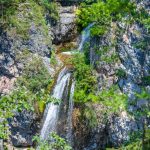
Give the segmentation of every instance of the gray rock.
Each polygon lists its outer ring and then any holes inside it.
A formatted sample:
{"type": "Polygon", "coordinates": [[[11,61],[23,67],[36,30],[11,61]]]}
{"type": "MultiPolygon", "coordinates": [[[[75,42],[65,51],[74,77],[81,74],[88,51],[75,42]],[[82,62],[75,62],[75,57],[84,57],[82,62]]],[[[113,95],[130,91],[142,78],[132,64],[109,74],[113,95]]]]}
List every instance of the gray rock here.
{"type": "Polygon", "coordinates": [[[121,116],[116,116],[112,118],[111,117],[111,122],[108,130],[109,134],[109,138],[110,142],[113,146],[119,146],[123,143],[129,141],[130,137],[129,134],[133,131],[137,131],[138,129],[138,127],[135,121],[128,117],[127,113],[125,112],[123,112],[119,115],[121,116]]]}
{"type": "Polygon", "coordinates": [[[9,120],[9,124],[11,133],[10,137],[13,145],[17,147],[23,147],[32,146],[33,144],[32,139],[34,135],[38,132],[39,128],[39,124],[38,119],[39,119],[36,115],[31,112],[28,112],[24,110],[22,112],[16,113],[16,115],[12,118],[14,119],[9,120]]]}
{"type": "Polygon", "coordinates": [[[59,10],[59,15],[60,19],[58,21],[56,26],[53,26],[52,33],[53,31],[53,38],[54,36],[53,43],[56,44],[60,44],[60,43],[72,41],[76,36],[77,34],[75,19],[76,19],[75,12],[76,7],[72,6],[68,6],[64,7],[60,7],[59,10]]]}
{"type": "Polygon", "coordinates": [[[0,139],[0,150],[4,150],[3,143],[3,139],[0,139]]]}
{"type": "Polygon", "coordinates": [[[0,90],[0,95],[7,94],[12,90],[13,86],[13,84],[16,79],[22,72],[22,70],[28,59],[32,54],[37,54],[41,57],[50,57],[51,43],[51,39],[50,35],[46,35],[44,30],[42,27],[42,26],[37,27],[34,23],[31,23],[31,26],[29,31],[29,35],[28,39],[24,39],[19,36],[10,34],[11,30],[10,31],[8,30],[7,32],[1,31],[0,36],[0,85],[1,83],[0,90]]]}

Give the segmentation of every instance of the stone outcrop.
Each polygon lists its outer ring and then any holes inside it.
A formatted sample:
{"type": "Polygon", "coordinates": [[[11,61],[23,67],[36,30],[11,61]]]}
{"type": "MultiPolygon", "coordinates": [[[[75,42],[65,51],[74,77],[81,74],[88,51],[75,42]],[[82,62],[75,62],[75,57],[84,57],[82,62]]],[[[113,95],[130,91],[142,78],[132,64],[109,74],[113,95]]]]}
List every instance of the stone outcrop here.
{"type": "Polygon", "coordinates": [[[59,20],[58,20],[56,25],[52,27],[53,37],[53,42],[54,44],[58,44],[66,42],[73,41],[76,37],[77,36],[76,23],[75,21],[76,17],[75,13],[76,7],[74,6],[63,6],[65,7],[60,6],[58,11],[59,13],[59,20]]]}
{"type": "Polygon", "coordinates": [[[10,125],[11,136],[11,140],[14,146],[19,147],[28,147],[33,145],[33,140],[32,142],[33,137],[38,131],[40,127],[39,120],[39,118],[34,113],[25,111],[24,109],[23,111],[18,113],[14,116],[12,120],[10,120],[10,124],[9,127],[10,125]]]}
{"type": "MultiPolygon", "coordinates": [[[[105,112],[107,108],[104,106],[100,104],[92,104],[88,106],[88,109],[91,109],[92,112],[91,117],[95,116],[96,118],[95,119],[97,120],[92,119],[93,126],[90,125],[88,118],[81,119],[80,113],[74,112],[80,116],[74,116],[73,119],[76,123],[74,123],[74,141],[75,141],[74,145],[74,149],[76,150],[80,149],[89,150],[93,150],[104,149],[107,147],[117,147],[121,145],[122,143],[127,142],[130,138],[130,134],[135,131],[137,131],[142,128],[142,124],[138,123],[132,118],[128,115],[126,111],[119,112],[121,113],[117,115],[112,113],[110,113],[108,117],[107,118],[105,112]],[[96,120],[95,125],[94,124],[94,120],[95,122],[96,120]]],[[[77,111],[77,110],[78,109],[74,110],[77,111]]]]}
{"type": "MultiPolygon", "coordinates": [[[[19,33],[16,31],[18,28],[13,27],[6,29],[8,30],[0,29],[0,96],[2,96],[10,93],[14,88],[14,84],[18,77],[21,75],[25,65],[26,64],[30,61],[30,57],[34,55],[38,57],[44,58],[43,61],[49,60],[50,56],[50,52],[52,47],[52,42],[51,37],[50,35],[51,31],[50,27],[39,23],[38,26],[36,21],[35,20],[38,18],[31,19],[30,17],[28,19],[28,12],[31,16],[32,14],[36,12],[31,12],[35,9],[30,9],[30,8],[32,4],[28,3],[24,3],[26,4],[19,5],[19,10],[17,16],[14,16],[20,21],[27,21],[25,20],[29,21],[27,22],[29,26],[25,33],[19,33]],[[28,5],[27,8],[23,6],[28,5]],[[23,12],[25,11],[26,13],[23,12]]],[[[11,133],[10,138],[13,146],[25,147],[30,146],[33,144],[32,139],[34,135],[38,132],[39,127],[38,125],[40,121],[34,113],[24,111],[22,112],[17,112],[13,118],[12,120],[9,120],[10,130],[11,133]]],[[[47,67],[49,66],[46,62],[45,64],[47,67]]],[[[35,14],[34,15],[34,17],[38,17],[35,14]]],[[[42,19],[44,20],[44,16],[42,19]]]]}
{"type": "Polygon", "coordinates": [[[29,33],[29,39],[25,40],[16,36],[13,36],[8,33],[10,32],[2,32],[0,36],[0,81],[1,85],[0,90],[0,94],[10,93],[8,92],[13,88],[13,84],[17,77],[21,74],[21,70],[22,70],[24,65],[30,56],[30,54],[37,54],[41,57],[49,57],[51,48],[50,46],[51,44],[51,39],[45,36],[40,30],[41,29],[36,27],[33,25],[35,24],[31,25],[29,33]]]}

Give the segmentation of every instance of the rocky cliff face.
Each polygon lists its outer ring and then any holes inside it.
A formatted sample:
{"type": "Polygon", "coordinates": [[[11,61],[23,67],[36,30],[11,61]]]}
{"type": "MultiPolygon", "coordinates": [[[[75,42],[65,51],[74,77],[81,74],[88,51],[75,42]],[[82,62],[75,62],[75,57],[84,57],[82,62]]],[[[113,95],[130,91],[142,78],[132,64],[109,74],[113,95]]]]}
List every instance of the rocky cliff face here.
{"type": "Polygon", "coordinates": [[[32,142],[33,136],[35,136],[38,131],[39,133],[40,126],[39,121],[40,123],[39,117],[35,114],[33,112],[29,112],[24,110],[20,113],[16,113],[16,114],[10,122],[11,138],[11,140],[14,146],[17,147],[26,147],[33,146],[33,140],[32,142]]]}
{"type": "MultiPolygon", "coordinates": [[[[140,99],[135,104],[131,103],[136,99],[135,93],[141,92],[143,88],[147,88],[150,93],[150,82],[147,81],[150,76],[150,45],[148,44],[149,36],[146,29],[138,23],[134,23],[128,26],[122,22],[117,23],[112,23],[111,28],[107,35],[96,37],[91,37],[89,46],[85,49],[87,56],[90,60],[90,64],[93,64],[97,70],[98,88],[100,90],[110,87],[115,84],[118,84],[120,88],[124,93],[128,95],[128,101],[130,104],[128,110],[129,112],[133,112],[150,102],[140,99]],[[116,73],[119,69],[120,74],[116,73]],[[119,26],[119,30],[115,27],[119,26]]],[[[121,111],[119,115],[113,114],[110,115],[107,121],[104,118],[104,114],[105,108],[96,104],[89,107],[93,110],[97,117],[98,123],[95,128],[91,130],[88,127],[89,123],[88,120],[78,125],[81,127],[82,134],[76,134],[75,139],[81,138],[81,143],[75,143],[78,145],[84,145],[82,149],[90,150],[105,149],[106,145],[116,147],[129,140],[130,138],[130,133],[137,131],[142,128],[142,122],[134,119],[129,115],[127,111],[121,111]],[[87,143],[83,141],[90,141],[87,143]]],[[[142,7],[148,10],[150,3],[147,1],[143,1],[145,2],[137,3],[138,7],[142,7]]],[[[81,132],[75,128],[75,133],[81,132]]]]}
{"type": "MultiPolygon", "coordinates": [[[[0,96],[8,94],[14,89],[14,84],[18,77],[22,75],[22,71],[24,70],[24,66],[30,61],[30,57],[34,55],[35,55],[40,58],[42,58],[43,61],[49,59],[52,45],[52,42],[50,34],[50,27],[39,23],[38,26],[36,21],[38,16],[34,13],[35,17],[33,21],[28,15],[32,16],[35,10],[33,9],[32,11],[32,4],[26,4],[26,3],[19,6],[19,10],[15,19],[22,22],[28,20],[28,29],[22,33],[16,32],[20,29],[13,27],[6,30],[5,30],[1,28],[0,35],[0,96]],[[28,5],[25,8],[24,5],[28,5]],[[26,13],[23,12],[26,11],[26,13]],[[45,31],[46,29],[47,33],[45,31]]],[[[25,111],[21,112],[23,113],[16,113],[15,117],[10,122],[11,139],[14,146],[24,146],[22,147],[30,146],[33,144],[32,139],[35,134],[39,128],[38,125],[39,121],[37,116],[33,113],[25,111]]],[[[40,19],[44,19],[43,17],[40,19]]],[[[42,12],[37,12],[40,13],[42,12]]],[[[37,14],[40,15],[42,14],[37,14]]]]}
{"type": "Polygon", "coordinates": [[[0,60],[0,82],[2,86],[0,88],[0,94],[4,94],[10,92],[8,91],[12,89],[13,84],[15,80],[21,73],[24,65],[28,60],[29,57],[33,54],[38,54],[40,58],[41,57],[50,57],[51,44],[51,40],[50,35],[46,35],[42,26],[36,26],[34,22],[31,22],[30,26],[28,30],[28,35],[27,39],[25,39],[21,37],[16,33],[15,28],[13,28],[7,31],[3,31],[1,28],[0,39],[0,55],[1,53],[0,60]]]}
{"type": "MultiPolygon", "coordinates": [[[[143,87],[145,87],[150,90],[150,86],[147,80],[150,75],[150,48],[149,44],[143,47],[139,46],[139,44],[148,43],[149,39],[147,32],[139,23],[135,23],[127,27],[121,22],[116,23],[112,23],[112,27],[108,35],[97,37],[92,37],[90,41],[90,45],[88,48],[88,56],[90,59],[90,63],[95,66],[97,77],[99,91],[109,87],[116,83],[120,86],[121,90],[128,95],[129,101],[133,101],[135,97],[133,93],[141,91],[143,87]],[[120,69],[122,72],[120,76],[116,76],[116,71],[120,69]],[[116,31],[116,26],[119,26],[120,31],[116,31]],[[108,60],[112,57],[112,61],[108,60]],[[104,58],[109,58],[105,61],[104,58]],[[114,46],[113,43],[117,43],[114,46]]],[[[67,6],[75,3],[64,3],[61,1],[65,6],[59,6],[59,19],[56,25],[50,27],[50,25],[46,25],[48,33],[44,33],[45,27],[38,25],[32,20],[30,20],[31,23],[28,30],[29,34],[27,39],[22,38],[16,33],[14,28],[7,31],[1,29],[0,36],[0,95],[8,94],[13,88],[14,83],[21,74],[25,64],[29,61],[31,55],[37,55],[47,62],[46,64],[49,69],[49,62],[50,52],[52,48],[52,43],[57,44],[73,41],[75,40],[77,35],[75,19],[76,19],[75,12],[76,6],[67,6]]],[[[129,133],[142,128],[142,124],[130,117],[126,111],[122,111],[117,115],[111,114],[106,121],[104,111],[106,108],[98,104],[90,104],[90,108],[96,113],[97,123],[92,129],[89,122],[86,117],[81,121],[78,117],[82,111],[76,105],[74,111],[74,136],[75,142],[74,147],[78,150],[82,149],[87,150],[92,150],[105,149],[106,145],[118,146],[129,139],[129,133]]],[[[29,112],[24,111],[21,113],[17,113],[16,115],[10,123],[11,131],[11,137],[13,145],[25,147],[33,144],[31,140],[34,134],[38,131],[39,125],[36,115],[29,112]]],[[[137,109],[138,105],[142,105],[146,102],[142,100],[135,105],[131,105],[129,109],[131,112],[137,109]]],[[[149,0],[138,4],[148,10],[150,8],[149,0]]],[[[26,18],[21,12],[17,15],[22,19],[26,18]]]]}

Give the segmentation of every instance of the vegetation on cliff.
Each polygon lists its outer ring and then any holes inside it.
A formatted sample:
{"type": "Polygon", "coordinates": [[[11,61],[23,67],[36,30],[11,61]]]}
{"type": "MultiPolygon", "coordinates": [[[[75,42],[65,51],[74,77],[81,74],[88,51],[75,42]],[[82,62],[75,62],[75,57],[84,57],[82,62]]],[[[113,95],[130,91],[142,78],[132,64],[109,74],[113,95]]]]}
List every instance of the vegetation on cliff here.
{"type": "MultiPolygon", "coordinates": [[[[80,111],[79,122],[86,124],[90,129],[94,130],[98,123],[97,113],[93,105],[100,105],[103,110],[99,110],[103,116],[104,122],[108,123],[109,117],[119,116],[122,111],[128,112],[131,118],[142,121],[142,128],[135,132],[130,133],[130,139],[125,143],[121,143],[122,145],[117,149],[124,149],[129,150],[133,149],[148,150],[150,147],[150,136],[148,124],[148,120],[150,116],[150,105],[149,101],[150,97],[149,91],[146,88],[136,93],[131,93],[135,96],[132,101],[127,100],[129,97],[121,91],[121,89],[117,86],[117,82],[110,87],[104,86],[99,90],[97,76],[98,73],[90,62],[90,47],[83,49],[83,53],[78,53],[73,56],[69,57],[69,67],[73,69],[73,73],[76,83],[74,94],[74,103],[80,111]],[[128,110],[131,105],[136,109],[132,111],[128,110]],[[141,104],[139,100],[143,100],[141,104]]],[[[136,1],[126,0],[87,0],[82,3],[77,11],[77,23],[80,30],[86,27],[93,22],[91,29],[92,37],[102,37],[108,35],[110,30],[113,28],[115,30],[114,35],[114,39],[108,43],[93,48],[97,56],[101,58],[99,61],[104,62],[103,64],[114,64],[121,61],[117,52],[119,36],[124,32],[119,26],[125,23],[126,27],[125,32],[127,32],[130,25],[136,22],[138,24],[143,28],[144,32],[144,38],[139,42],[133,44],[133,47],[142,50],[149,51],[150,19],[149,14],[142,8],[137,7],[136,1]],[[115,49],[112,54],[107,55],[110,50],[115,49]]],[[[0,96],[0,139],[8,139],[9,131],[8,120],[14,116],[16,111],[21,112],[22,110],[33,111],[40,116],[44,111],[45,105],[50,102],[59,104],[59,100],[52,98],[50,95],[51,88],[54,82],[45,66],[41,57],[32,54],[27,50],[25,48],[23,53],[16,53],[15,57],[16,61],[20,62],[26,60],[20,77],[18,78],[13,91],[8,95],[0,96]]],[[[14,35],[19,38],[23,39],[23,41],[27,41],[30,36],[30,29],[34,23],[36,29],[43,33],[47,40],[43,41],[49,42],[49,26],[47,25],[48,21],[55,24],[59,18],[57,5],[54,1],[42,0],[0,0],[0,28],[4,31],[8,31],[10,36],[14,35]]],[[[64,150],[71,150],[71,148],[64,139],[53,133],[50,137],[51,143],[50,145],[48,141],[42,141],[39,137],[35,137],[34,140],[39,146],[40,150],[51,150],[55,149],[64,150]]],[[[112,75],[117,77],[119,79],[128,77],[126,71],[119,67],[112,75]]],[[[143,86],[149,86],[150,79],[148,74],[141,79],[142,83],[141,90],[143,86]]],[[[55,56],[55,52],[51,51],[51,59],[50,63],[55,66],[57,63],[55,56]]],[[[67,65],[68,59],[64,58],[66,62],[67,65]]]]}
{"type": "Polygon", "coordinates": [[[123,21],[122,19],[125,18],[124,23],[128,24],[127,25],[131,24],[136,21],[137,21],[142,24],[149,30],[150,26],[149,28],[148,22],[149,22],[148,12],[147,12],[142,8],[138,9],[137,6],[136,1],[124,0],[119,1],[117,0],[109,0],[105,1],[101,0],[97,0],[99,1],[94,2],[90,5],[87,3],[82,3],[81,7],[77,12],[78,17],[77,22],[80,25],[78,26],[83,28],[85,27],[89,24],[94,22],[95,23],[92,29],[91,30],[94,36],[95,35],[101,35],[105,34],[109,31],[112,22],[116,22],[123,21]]]}

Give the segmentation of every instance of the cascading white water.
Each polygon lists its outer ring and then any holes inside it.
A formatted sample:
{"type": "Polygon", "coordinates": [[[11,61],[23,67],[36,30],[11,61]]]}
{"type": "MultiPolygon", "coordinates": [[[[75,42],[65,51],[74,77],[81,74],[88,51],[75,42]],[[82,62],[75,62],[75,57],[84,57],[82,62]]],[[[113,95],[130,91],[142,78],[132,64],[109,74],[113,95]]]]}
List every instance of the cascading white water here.
{"type": "MultiPolygon", "coordinates": [[[[59,107],[59,105],[56,105],[52,103],[51,103],[49,104],[48,104],[46,109],[45,112],[45,120],[42,128],[40,137],[44,140],[47,139],[50,133],[56,130],[56,125],[58,117],[59,107]]],[[[68,83],[70,79],[71,73],[67,72],[66,68],[64,68],[60,73],[57,80],[56,86],[54,87],[53,94],[52,96],[57,99],[60,99],[61,101],[64,91],[65,87],[68,83]]]]}
{"type": "MultiPolygon", "coordinates": [[[[63,110],[60,110],[60,105],[56,105],[52,103],[49,103],[46,108],[45,110],[44,117],[44,121],[40,136],[42,140],[47,140],[48,137],[51,132],[56,131],[57,125],[57,124],[59,121],[59,110],[61,114],[62,112],[63,114],[63,110]]],[[[68,69],[64,68],[60,73],[57,80],[56,84],[54,88],[52,96],[57,99],[61,99],[61,103],[63,103],[63,96],[66,90],[68,90],[69,84],[71,80],[71,73],[66,70],[68,69]],[[67,86],[67,89],[66,88],[67,86]]],[[[67,116],[65,117],[67,121],[66,122],[66,128],[65,136],[70,145],[72,145],[73,141],[72,124],[73,103],[73,98],[75,86],[75,82],[73,81],[71,85],[70,93],[68,102],[67,106],[68,104],[67,116]]],[[[89,40],[90,34],[90,28],[95,24],[93,23],[83,30],[81,38],[81,41],[78,48],[79,51],[82,51],[84,44],[89,40]]],[[[77,52],[72,52],[74,53],[66,52],[68,53],[63,53],[68,55],[76,53],[77,52]]],[[[65,124],[61,124],[64,126],[65,128],[65,124]]],[[[60,127],[61,133],[62,131],[60,127]]]]}
{"type": "Polygon", "coordinates": [[[82,32],[81,36],[81,40],[77,49],[79,51],[74,50],[76,51],[72,51],[62,52],[62,54],[68,55],[72,55],[78,53],[78,51],[81,52],[83,51],[84,44],[89,41],[90,35],[90,28],[93,27],[94,23],[92,23],[88,25],[82,32]]]}
{"type": "Polygon", "coordinates": [[[82,32],[81,39],[81,41],[78,48],[79,51],[82,51],[84,44],[89,40],[90,34],[90,28],[95,24],[93,23],[89,24],[82,32]]]}
{"type": "Polygon", "coordinates": [[[67,137],[66,135],[67,141],[68,141],[71,146],[72,144],[73,139],[72,136],[72,120],[73,106],[74,105],[73,100],[75,86],[75,82],[73,82],[71,86],[70,94],[69,101],[68,117],[67,120],[67,137]]]}

